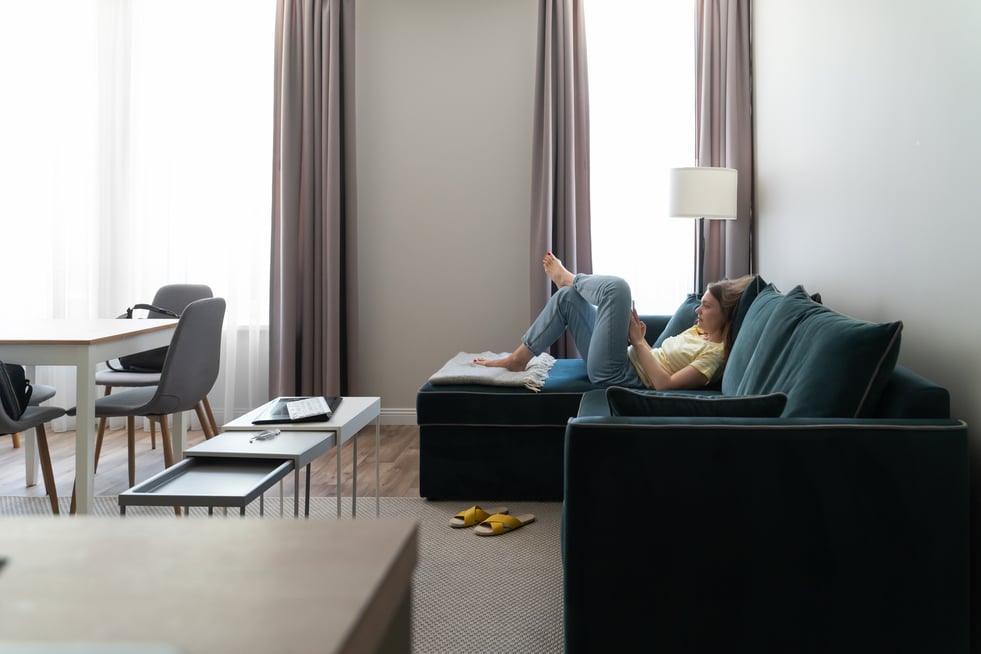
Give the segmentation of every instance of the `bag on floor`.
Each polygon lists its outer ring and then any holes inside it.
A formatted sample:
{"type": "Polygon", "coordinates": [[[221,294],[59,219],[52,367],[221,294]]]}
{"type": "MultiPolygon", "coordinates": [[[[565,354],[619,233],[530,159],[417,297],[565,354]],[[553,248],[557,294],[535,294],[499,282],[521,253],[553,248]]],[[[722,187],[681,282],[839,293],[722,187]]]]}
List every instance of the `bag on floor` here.
{"type": "Polygon", "coordinates": [[[0,399],[8,416],[14,420],[19,420],[26,410],[34,388],[26,378],[25,369],[20,365],[0,362],[0,399]]]}
{"type": "MultiPolygon", "coordinates": [[[[133,372],[161,372],[168,349],[168,346],[120,357],[117,361],[106,361],[107,365],[111,370],[133,372]]],[[[155,318],[180,318],[179,314],[164,308],[148,304],[140,303],[126,309],[125,313],[117,317],[121,319],[133,319],[133,311],[143,308],[149,312],[148,316],[155,318]]]]}

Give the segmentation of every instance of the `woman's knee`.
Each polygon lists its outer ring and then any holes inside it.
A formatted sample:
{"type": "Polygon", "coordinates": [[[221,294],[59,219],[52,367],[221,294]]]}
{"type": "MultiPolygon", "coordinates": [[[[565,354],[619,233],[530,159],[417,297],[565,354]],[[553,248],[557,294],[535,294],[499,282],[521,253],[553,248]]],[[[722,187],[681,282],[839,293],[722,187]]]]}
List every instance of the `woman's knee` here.
{"type": "Polygon", "coordinates": [[[599,293],[602,298],[612,300],[620,299],[625,301],[629,301],[631,294],[630,286],[626,280],[620,277],[614,276],[604,276],[599,279],[600,284],[599,293]]]}

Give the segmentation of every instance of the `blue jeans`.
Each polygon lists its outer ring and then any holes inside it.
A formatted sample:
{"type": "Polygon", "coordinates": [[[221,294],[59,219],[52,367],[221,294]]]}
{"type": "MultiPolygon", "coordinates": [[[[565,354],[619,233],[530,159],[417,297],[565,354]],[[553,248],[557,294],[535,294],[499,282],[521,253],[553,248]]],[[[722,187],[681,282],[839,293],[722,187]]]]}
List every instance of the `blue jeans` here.
{"type": "Polygon", "coordinates": [[[557,341],[567,328],[573,336],[577,349],[585,362],[589,379],[593,384],[614,385],[638,388],[644,387],[627,353],[631,303],[631,291],[626,281],[618,277],[597,275],[576,274],[572,285],[560,288],[550,299],[534,322],[521,339],[523,344],[537,356],[557,341]]]}

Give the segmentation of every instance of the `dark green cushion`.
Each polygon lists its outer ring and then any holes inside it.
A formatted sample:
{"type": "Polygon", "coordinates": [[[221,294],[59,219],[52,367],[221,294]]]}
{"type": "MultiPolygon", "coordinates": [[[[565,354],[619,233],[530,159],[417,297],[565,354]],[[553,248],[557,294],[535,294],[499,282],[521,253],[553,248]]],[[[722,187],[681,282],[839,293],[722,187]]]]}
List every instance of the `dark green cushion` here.
{"type": "MultiPolygon", "coordinates": [[[[723,394],[742,395],[761,395],[784,391],[789,396],[783,417],[866,417],[873,412],[898,359],[902,322],[875,323],[858,320],[838,313],[812,300],[799,285],[785,295],[771,300],[770,314],[735,388],[730,380],[723,379],[723,394]]],[[[754,313],[752,307],[747,318],[747,324],[754,313]]]]}
{"type": "Polygon", "coordinates": [[[687,395],[679,393],[660,393],[649,391],[640,391],[622,387],[612,386],[605,391],[612,415],[623,416],[643,416],[688,417],[693,416],[716,417],[753,417],[774,418],[780,416],[787,402],[787,396],[782,393],[754,396],[723,396],[687,395]]]}
{"type": "Polygon", "coordinates": [[[770,319],[783,295],[771,284],[767,284],[763,289],[759,290],[749,307],[740,324],[740,328],[726,363],[721,386],[722,394],[735,395],[757,346],[770,319]]]}
{"type": "Polygon", "coordinates": [[[697,318],[696,311],[699,306],[701,301],[701,297],[694,293],[690,293],[676,311],[653,344],[655,348],[660,347],[667,338],[678,335],[695,324],[697,318]]]}

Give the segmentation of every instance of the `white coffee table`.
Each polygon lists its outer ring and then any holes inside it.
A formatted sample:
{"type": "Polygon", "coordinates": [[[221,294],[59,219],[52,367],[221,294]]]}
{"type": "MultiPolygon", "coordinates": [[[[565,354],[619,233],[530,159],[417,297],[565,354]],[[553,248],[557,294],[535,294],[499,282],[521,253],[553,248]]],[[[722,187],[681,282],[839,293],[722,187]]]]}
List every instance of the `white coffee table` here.
{"type": "Polygon", "coordinates": [[[281,398],[277,398],[222,426],[225,431],[258,431],[268,429],[278,429],[282,431],[329,432],[334,433],[337,452],[337,515],[341,517],[341,445],[354,437],[353,448],[352,477],[352,517],[356,517],[357,493],[357,440],[355,436],[373,420],[375,424],[376,452],[376,518],[380,513],[380,397],[349,397],[345,396],[329,420],[321,422],[286,423],[254,425],[252,421],[281,398]]]}

